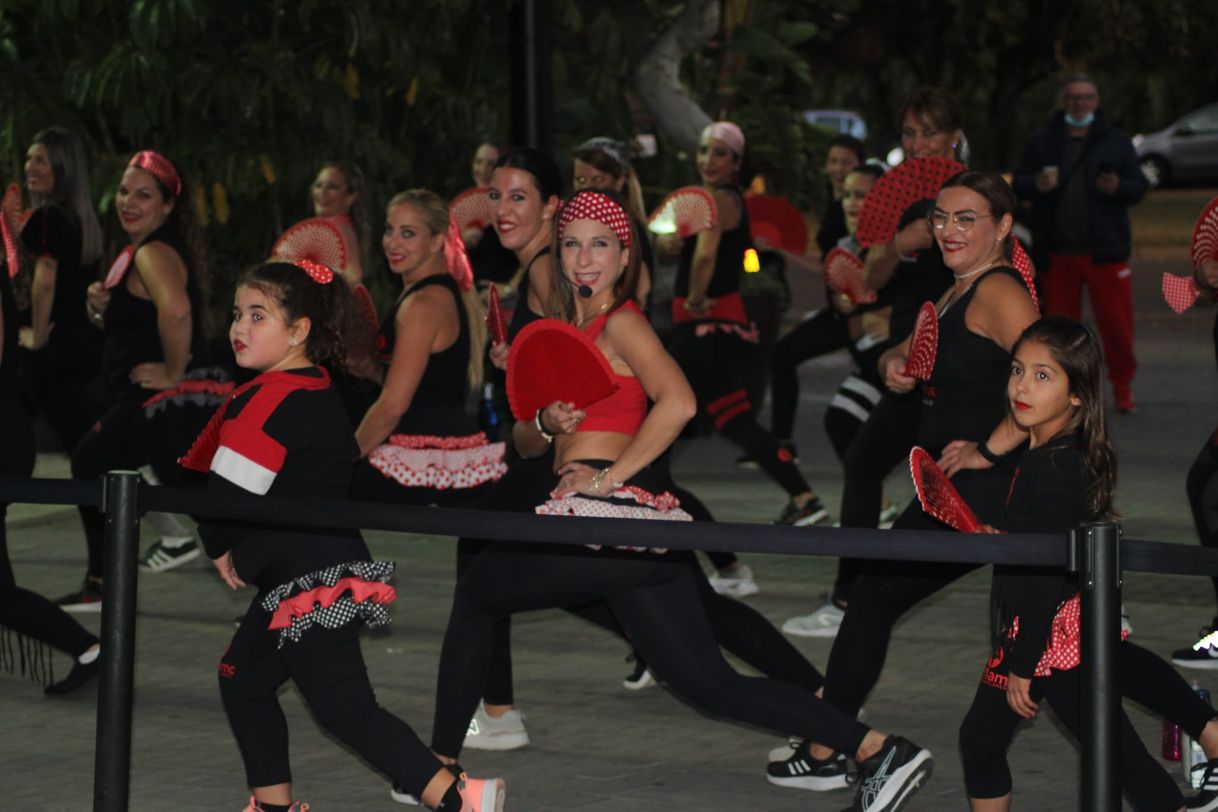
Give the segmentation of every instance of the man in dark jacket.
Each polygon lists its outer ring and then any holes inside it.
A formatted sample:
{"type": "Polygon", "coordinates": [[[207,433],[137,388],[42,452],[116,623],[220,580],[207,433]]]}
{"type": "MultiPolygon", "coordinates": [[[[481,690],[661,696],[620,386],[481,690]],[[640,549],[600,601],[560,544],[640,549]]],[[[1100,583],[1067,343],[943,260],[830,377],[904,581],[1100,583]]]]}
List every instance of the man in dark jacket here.
{"type": "Polygon", "coordinates": [[[1125,413],[1137,411],[1131,386],[1136,366],[1133,341],[1133,310],[1130,266],[1131,242],[1128,207],[1140,201],[1147,189],[1131,139],[1098,110],[1099,98],[1097,83],[1083,74],[1067,78],[1061,92],[1062,110],[1054,112],[1046,126],[1031,136],[1014,176],[1014,188],[1020,198],[1032,202],[1031,218],[1038,268],[1043,271],[1042,284],[1045,313],[1081,318],[1082,287],[1087,287],[1098,327],[1118,410],[1125,413]]]}

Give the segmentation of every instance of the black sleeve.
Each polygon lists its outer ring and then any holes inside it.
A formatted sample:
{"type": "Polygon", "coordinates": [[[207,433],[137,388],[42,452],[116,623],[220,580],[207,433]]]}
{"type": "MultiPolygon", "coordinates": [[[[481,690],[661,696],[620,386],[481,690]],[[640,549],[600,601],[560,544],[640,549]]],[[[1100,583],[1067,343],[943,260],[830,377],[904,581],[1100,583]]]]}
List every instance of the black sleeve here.
{"type": "MultiPolygon", "coordinates": [[[[1022,459],[1019,473],[1012,489],[1005,530],[1012,533],[1063,533],[1076,526],[1087,518],[1083,510],[1086,497],[1081,461],[1074,449],[1065,449],[1049,454],[1029,452],[1022,459]]],[[[1044,651],[1058,606],[1076,591],[1077,587],[1061,570],[1029,567],[1013,571],[1017,588],[1013,608],[1019,617],[1019,633],[1011,651],[1010,672],[1030,679],[1044,651]]]]}
{"type": "MultiPolygon", "coordinates": [[[[217,559],[237,546],[245,537],[249,530],[248,526],[234,521],[215,519],[209,519],[198,526],[200,539],[209,558],[217,559]]],[[[246,490],[213,472],[208,472],[207,487],[210,494],[249,494],[246,490]]]]}
{"type": "Polygon", "coordinates": [[[21,232],[21,237],[27,251],[35,258],[46,257],[54,258],[60,265],[78,263],[80,258],[80,234],[66,213],[59,206],[47,205],[34,210],[21,232]]]}

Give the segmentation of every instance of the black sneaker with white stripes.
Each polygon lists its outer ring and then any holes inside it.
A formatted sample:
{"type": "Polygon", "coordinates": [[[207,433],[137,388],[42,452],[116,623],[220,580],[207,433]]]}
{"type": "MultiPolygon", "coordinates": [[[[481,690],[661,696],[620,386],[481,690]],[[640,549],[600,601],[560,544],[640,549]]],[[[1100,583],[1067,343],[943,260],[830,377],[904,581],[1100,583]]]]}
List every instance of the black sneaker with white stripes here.
{"type": "Polygon", "coordinates": [[[847,788],[849,783],[846,757],[840,753],[835,753],[829,758],[822,760],[812,758],[808,752],[807,744],[805,741],[802,746],[790,751],[790,757],[784,760],[770,762],[767,767],[767,778],[770,783],[780,786],[816,791],[827,791],[847,788]]]}
{"type": "Polygon", "coordinates": [[[1212,759],[1205,763],[1196,765],[1191,769],[1195,772],[1203,771],[1197,795],[1192,798],[1186,800],[1186,809],[1192,812],[1211,812],[1218,809],[1218,759],[1212,759]]]}
{"type": "Polygon", "coordinates": [[[889,736],[877,753],[859,764],[858,789],[853,805],[844,812],[897,812],[931,777],[933,762],[930,752],[901,737],[889,736]]]}

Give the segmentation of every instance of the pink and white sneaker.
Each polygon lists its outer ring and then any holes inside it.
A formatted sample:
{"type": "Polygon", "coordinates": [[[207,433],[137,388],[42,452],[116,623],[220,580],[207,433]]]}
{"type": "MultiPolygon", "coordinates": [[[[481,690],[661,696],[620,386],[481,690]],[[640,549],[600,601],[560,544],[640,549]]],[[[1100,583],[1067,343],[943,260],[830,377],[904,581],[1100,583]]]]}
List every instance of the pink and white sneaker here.
{"type": "Polygon", "coordinates": [[[501,778],[483,779],[471,779],[463,772],[457,781],[458,791],[463,801],[462,812],[503,812],[506,797],[505,782],[501,778]]]}

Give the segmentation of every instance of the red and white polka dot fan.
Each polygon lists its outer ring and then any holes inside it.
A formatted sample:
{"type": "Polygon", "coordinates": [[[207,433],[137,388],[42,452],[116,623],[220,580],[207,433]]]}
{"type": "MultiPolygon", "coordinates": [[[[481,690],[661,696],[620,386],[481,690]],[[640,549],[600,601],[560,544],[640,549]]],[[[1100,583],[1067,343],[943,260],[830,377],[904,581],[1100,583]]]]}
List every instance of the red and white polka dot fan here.
{"type": "Polygon", "coordinates": [[[648,230],[659,235],[676,234],[682,238],[686,238],[703,231],[713,228],[717,221],[717,208],[713,198],[705,189],[695,186],[686,186],[678,189],[669,194],[648,218],[648,230]]]}
{"type": "Polygon", "coordinates": [[[510,348],[507,369],[506,391],[513,415],[518,420],[532,420],[538,410],[558,401],[574,403],[576,408],[583,408],[610,395],[617,388],[609,361],[590,338],[572,325],[553,319],[542,319],[530,323],[518,333],[510,348]]]}
{"type": "Polygon", "coordinates": [[[948,158],[929,157],[908,159],[876,180],[863,202],[856,237],[861,247],[865,248],[889,242],[896,233],[902,216],[914,204],[927,199],[934,200],[946,180],[966,168],[963,164],[948,158]]]}
{"type": "Polygon", "coordinates": [[[328,218],[314,217],[302,221],[289,228],[276,242],[272,250],[272,256],[289,260],[309,260],[323,264],[337,272],[345,270],[348,264],[348,254],[346,244],[340,231],[328,218]]]}
{"type": "Polygon", "coordinates": [[[835,247],[826,256],[824,262],[824,271],[828,287],[835,293],[845,294],[854,305],[874,303],[877,299],[877,292],[867,288],[864,282],[865,267],[863,261],[853,253],[840,247],[835,247]]]}
{"type": "Polygon", "coordinates": [[[1026,285],[1034,306],[1039,309],[1039,303],[1034,281],[1035,277],[1035,268],[1029,256],[1018,239],[1012,235],[1012,255],[1011,264],[1018,272],[1026,285]]]}
{"type": "Polygon", "coordinates": [[[959,531],[971,533],[979,531],[981,524],[945,473],[923,448],[915,446],[911,451],[909,460],[911,474],[919,501],[924,511],[936,519],[959,531]]]}
{"type": "Polygon", "coordinates": [[[917,316],[911,339],[909,353],[904,370],[906,375],[924,381],[929,380],[934,368],[937,351],[938,329],[938,315],[935,305],[927,300],[921,307],[917,316]]]}
{"type": "MultiPolygon", "coordinates": [[[[1215,197],[1204,207],[1195,225],[1191,246],[1191,257],[1193,268],[1199,268],[1204,261],[1218,261],[1218,197],[1215,197]]],[[[1182,314],[1200,298],[1202,293],[1193,278],[1178,276],[1165,272],[1162,279],[1162,291],[1166,302],[1178,314],[1182,314]]]]}
{"type": "Polygon", "coordinates": [[[492,225],[493,213],[493,202],[489,196],[489,189],[474,187],[462,192],[452,199],[449,205],[450,219],[455,222],[461,231],[471,228],[483,229],[492,225]]]}

